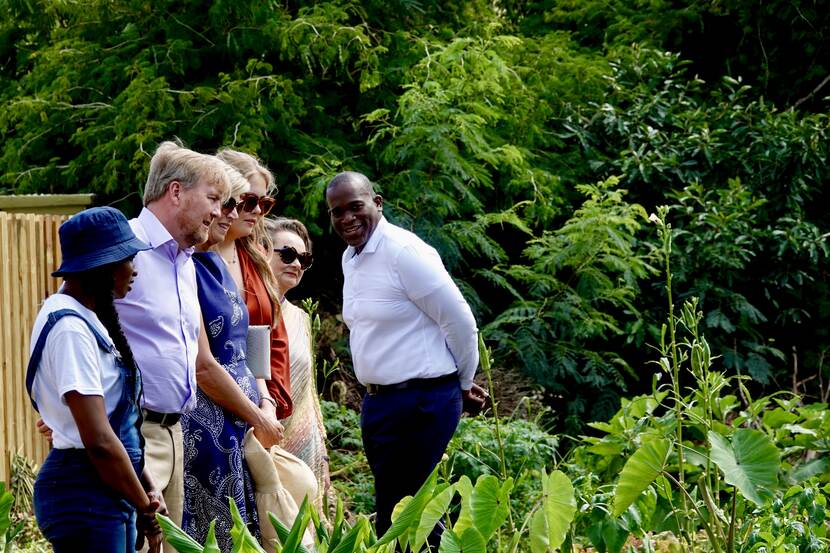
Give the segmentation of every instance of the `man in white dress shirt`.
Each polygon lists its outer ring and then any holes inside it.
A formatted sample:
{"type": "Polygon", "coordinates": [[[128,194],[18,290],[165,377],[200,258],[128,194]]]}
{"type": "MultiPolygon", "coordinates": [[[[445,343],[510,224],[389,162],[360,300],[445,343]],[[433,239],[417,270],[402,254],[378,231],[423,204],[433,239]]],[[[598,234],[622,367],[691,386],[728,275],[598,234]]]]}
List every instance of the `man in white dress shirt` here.
{"type": "Polygon", "coordinates": [[[459,421],[463,409],[478,411],[488,395],[472,381],[478,364],[477,331],[476,322],[466,301],[444,267],[437,251],[412,233],[388,222],[382,215],[383,199],[374,192],[371,182],[362,173],[346,172],[333,177],[326,190],[326,199],[333,228],[348,245],[341,260],[344,276],[343,317],[350,330],[350,346],[356,377],[368,389],[362,404],[361,423],[364,447],[374,477],[378,536],[382,535],[391,523],[390,517],[395,504],[405,496],[416,493],[443,455],[459,421]]]}

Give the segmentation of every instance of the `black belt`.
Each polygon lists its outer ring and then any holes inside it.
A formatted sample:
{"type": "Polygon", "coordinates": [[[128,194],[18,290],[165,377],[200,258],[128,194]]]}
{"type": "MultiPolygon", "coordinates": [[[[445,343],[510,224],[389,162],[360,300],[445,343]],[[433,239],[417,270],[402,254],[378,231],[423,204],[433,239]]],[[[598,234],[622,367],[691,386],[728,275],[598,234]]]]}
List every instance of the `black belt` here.
{"type": "Polygon", "coordinates": [[[158,424],[167,427],[172,426],[179,422],[181,415],[180,413],[160,413],[147,409],[143,409],[143,417],[144,421],[158,424]]]}
{"type": "Polygon", "coordinates": [[[452,373],[433,378],[417,378],[404,381],[399,383],[382,385],[376,384],[366,384],[368,394],[373,395],[391,391],[411,389],[426,389],[434,387],[438,385],[453,381],[458,382],[458,373],[452,373]]]}

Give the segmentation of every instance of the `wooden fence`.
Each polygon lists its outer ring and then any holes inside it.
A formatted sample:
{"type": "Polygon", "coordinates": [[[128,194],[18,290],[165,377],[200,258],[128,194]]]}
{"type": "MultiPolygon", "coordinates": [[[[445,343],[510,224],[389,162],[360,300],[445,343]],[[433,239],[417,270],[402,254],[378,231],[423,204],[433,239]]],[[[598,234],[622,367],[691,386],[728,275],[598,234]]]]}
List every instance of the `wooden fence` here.
{"type": "Polygon", "coordinates": [[[0,318],[0,361],[0,448],[3,457],[0,463],[0,480],[9,483],[11,458],[14,453],[20,453],[40,465],[48,452],[48,444],[36,431],[35,426],[38,416],[31,406],[25,387],[25,375],[29,354],[30,332],[42,301],[57,290],[60,280],[49,275],[59,265],[60,257],[58,230],[61,223],[67,219],[67,215],[17,214],[0,212],[0,318]]]}

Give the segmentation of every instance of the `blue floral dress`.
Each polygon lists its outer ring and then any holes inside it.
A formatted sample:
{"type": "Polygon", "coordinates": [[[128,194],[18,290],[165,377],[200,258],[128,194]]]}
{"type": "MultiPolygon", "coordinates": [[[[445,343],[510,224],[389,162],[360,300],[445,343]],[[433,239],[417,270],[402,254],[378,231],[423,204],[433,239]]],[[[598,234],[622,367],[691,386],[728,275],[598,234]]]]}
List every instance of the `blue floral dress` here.
{"type": "MultiPolygon", "coordinates": [[[[252,479],[244,458],[243,441],[248,424],[215,403],[198,389],[196,409],[181,418],[184,436],[184,500],[183,529],[200,543],[204,543],[211,520],[216,519],[216,537],[221,551],[232,551],[230,532],[233,525],[227,497],[232,498],[253,535],[259,539],[259,527],[252,479]]],[[[246,363],[246,342],[249,323],[247,309],[236,285],[217,253],[194,253],[199,300],[212,354],[233,378],[247,397],[258,405],[259,395],[255,379],[246,363]]]]}

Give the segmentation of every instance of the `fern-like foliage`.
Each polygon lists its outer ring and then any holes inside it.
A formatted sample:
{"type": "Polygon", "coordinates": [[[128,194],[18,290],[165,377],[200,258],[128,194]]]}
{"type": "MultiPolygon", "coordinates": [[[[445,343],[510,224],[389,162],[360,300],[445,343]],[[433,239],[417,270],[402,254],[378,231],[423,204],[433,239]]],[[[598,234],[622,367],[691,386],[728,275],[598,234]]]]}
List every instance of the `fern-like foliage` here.
{"type": "Polygon", "coordinates": [[[606,345],[625,343],[626,334],[643,321],[635,303],[640,281],[655,272],[649,263],[648,253],[639,246],[636,234],[647,217],[643,207],[625,202],[626,191],[618,188],[619,179],[611,178],[593,185],[582,185],[577,188],[586,198],[583,204],[562,227],[529,241],[524,253],[526,263],[494,267],[490,273],[492,282],[506,289],[517,299],[484,328],[485,335],[496,342],[500,354],[519,360],[527,372],[559,398],[571,420],[588,412],[593,419],[607,415],[603,406],[615,405],[614,396],[624,389],[626,380],[637,375],[618,352],[606,345]],[[611,397],[612,401],[599,401],[589,408],[582,399],[586,397],[611,397]]]}

